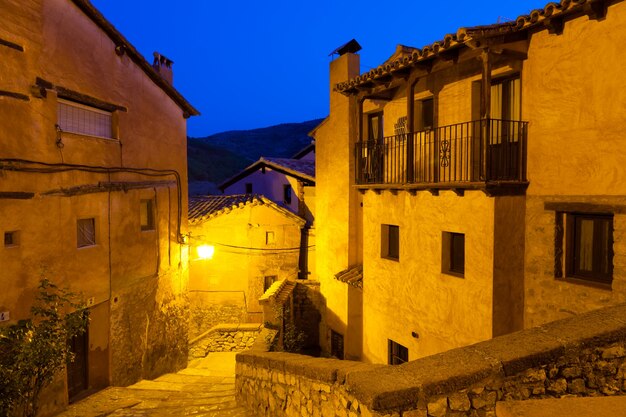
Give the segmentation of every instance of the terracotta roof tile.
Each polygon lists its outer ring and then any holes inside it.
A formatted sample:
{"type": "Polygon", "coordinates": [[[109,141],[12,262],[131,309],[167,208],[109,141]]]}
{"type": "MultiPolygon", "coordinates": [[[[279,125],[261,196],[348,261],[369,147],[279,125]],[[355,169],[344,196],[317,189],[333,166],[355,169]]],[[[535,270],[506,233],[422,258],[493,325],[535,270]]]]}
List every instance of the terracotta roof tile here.
{"type": "Polygon", "coordinates": [[[189,198],[189,208],[188,215],[189,221],[198,221],[212,216],[224,211],[229,211],[235,208],[244,206],[247,204],[255,202],[262,203],[261,197],[255,194],[243,194],[239,195],[220,195],[198,196],[189,198]]]}
{"type": "Polygon", "coordinates": [[[295,172],[307,177],[315,178],[315,161],[311,160],[290,159],[286,158],[276,158],[264,157],[262,159],[271,163],[275,165],[283,167],[287,170],[295,172]]]}
{"type": "Polygon", "coordinates": [[[495,24],[463,28],[459,28],[456,33],[445,35],[444,39],[425,46],[420,49],[400,45],[402,54],[397,50],[390,58],[378,67],[351,79],[335,85],[336,91],[349,93],[360,86],[380,77],[394,72],[400,69],[408,67],[425,60],[435,58],[443,51],[463,47],[468,42],[500,35],[506,33],[519,31],[543,24],[546,19],[552,19],[562,16],[572,15],[583,11],[587,4],[598,3],[598,0],[562,0],[558,3],[550,2],[541,9],[535,9],[528,14],[519,16],[515,21],[495,24]]]}
{"type": "Polygon", "coordinates": [[[336,274],[335,278],[340,281],[361,289],[363,288],[363,265],[357,265],[349,268],[336,274]]]}

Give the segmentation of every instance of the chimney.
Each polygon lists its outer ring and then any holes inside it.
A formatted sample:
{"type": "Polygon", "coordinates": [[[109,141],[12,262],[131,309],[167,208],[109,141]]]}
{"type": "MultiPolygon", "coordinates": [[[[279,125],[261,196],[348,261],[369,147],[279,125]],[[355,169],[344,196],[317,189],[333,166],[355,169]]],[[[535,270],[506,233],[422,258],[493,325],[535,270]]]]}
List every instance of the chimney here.
{"type": "Polygon", "coordinates": [[[156,72],[160,74],[166,81],[173,85],[173,68],[172,70],[173,61],[158,52],[153,52],[154,59],[152,65],[156,72]]]}

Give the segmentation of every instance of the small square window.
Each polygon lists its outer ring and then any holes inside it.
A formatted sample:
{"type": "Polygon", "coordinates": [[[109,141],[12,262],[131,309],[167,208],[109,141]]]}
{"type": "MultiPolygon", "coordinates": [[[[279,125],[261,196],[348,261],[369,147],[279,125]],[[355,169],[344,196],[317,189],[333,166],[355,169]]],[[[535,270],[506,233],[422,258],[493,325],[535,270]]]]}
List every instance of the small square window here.
{"type": "Polygon", "coordinates": [[[147,199],[145,200],[141,200],[140,205],[140,222],[141,230],[144,231],[155,230],[154,213],[154,199],[147,199]]]}
{"type": "Polygon", "coordinates": [[[275,235],[273,231],[267,231],[266,234],[266,245],[273,244],[275,243],[275,235]]]}
{"type": "Polygon", "coordinates": [[[283,202],[286,204],[291,204],[292,198],[292,189],[291,185],[287,184],[285,185],[283,185],[283,202]]]}
{"type": "Polygon", "coordinates": [[[408,348],[388,338],[388,364],[393,365],[399,365],[403,363],[408,362],[408,348]]]}
{"type": "Polygon", "coordinates": [[[331,356],[340,359],[344,359],[344,339],[343,335],[331,329],[331,356]]]}
{"type": "Polygon", "coordinates": [[[96,245],[95,218],[87,218],[83,219],[77,219],[77,247],[79,248],[96,245]]]}
{"type": "Polygon", "coordinates": [[[19,231],[8,231],[4,233],[4,246],[7,247],[14,247],[19,245],[19,231]]]}
{"type": "Polygon", "coordinates": [[[399,226],[393,225],[383,224],[381,228],[381,257],[387,259],[399,261],[399,226]]]}
{"type": "Polygon", "coordinates": [[[442,272],[448,274],[463,277],[465,268],[464,266],[465,254],[465,235],[461,233],[447,232],[443,232],[442,243],[442,272]]]}
{"type": "Polygon", "coordinates": [[[610,284],[612,280],[613,260],[613,215],[567,213],[566,218],[566,266],[567,276],[597,282],[610,284]]]}
{"type": "Polygon", "coordinates": [[[248,194],[252,194],[253,190],[253,186],[252,183],[245,183],[245,193],[248,194]]]}

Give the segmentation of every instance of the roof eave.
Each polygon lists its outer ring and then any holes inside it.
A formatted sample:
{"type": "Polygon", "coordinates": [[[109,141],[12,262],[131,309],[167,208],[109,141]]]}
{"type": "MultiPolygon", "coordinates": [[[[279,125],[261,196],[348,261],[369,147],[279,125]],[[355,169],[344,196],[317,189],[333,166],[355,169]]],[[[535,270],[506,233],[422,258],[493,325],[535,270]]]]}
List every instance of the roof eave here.
{"type": "Polygon", "coordinates": [[[165,92],[181,109],[185,118],[200,115],[200,112],[187,101],[170,83],[160,76],[131,43],[103,16],[101,12],[94,7],[89,0],[72,0],[73,3],[106,33],[113,42],[118,46],[123,46],[125,52],[135,64],[139,66],[153,82],[165,92]]]}

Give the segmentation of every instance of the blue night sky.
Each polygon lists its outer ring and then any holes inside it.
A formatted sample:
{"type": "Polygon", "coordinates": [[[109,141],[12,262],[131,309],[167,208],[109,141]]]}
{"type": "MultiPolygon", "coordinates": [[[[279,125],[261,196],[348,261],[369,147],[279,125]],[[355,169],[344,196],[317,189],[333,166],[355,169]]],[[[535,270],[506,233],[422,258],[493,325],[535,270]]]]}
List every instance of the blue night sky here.
{"type": "Polygon", "coordinates": [[[249,129],[325,117],[328,113],[328,75],[329,53],[354,37],[362,46],[361,57],[362,72],[379,65],[393,53],[397,44],[421,47],[443,38],[446,33],[456,32],[459,27],[494,23],[511,19],[548,3],[544,0],[497,1],[493,0],[425,2],[420,0],[387,2],[334,0],[299,1],[295,0],[241,1],[190,0],[177,2],[169,0],[91,0],[94,4],[151,63],[153,51],[158,51],[174,61],[174,85],[203,115],[188,119],[188,135],[195,137],[204,136],[223,131],[249,129]]]}

